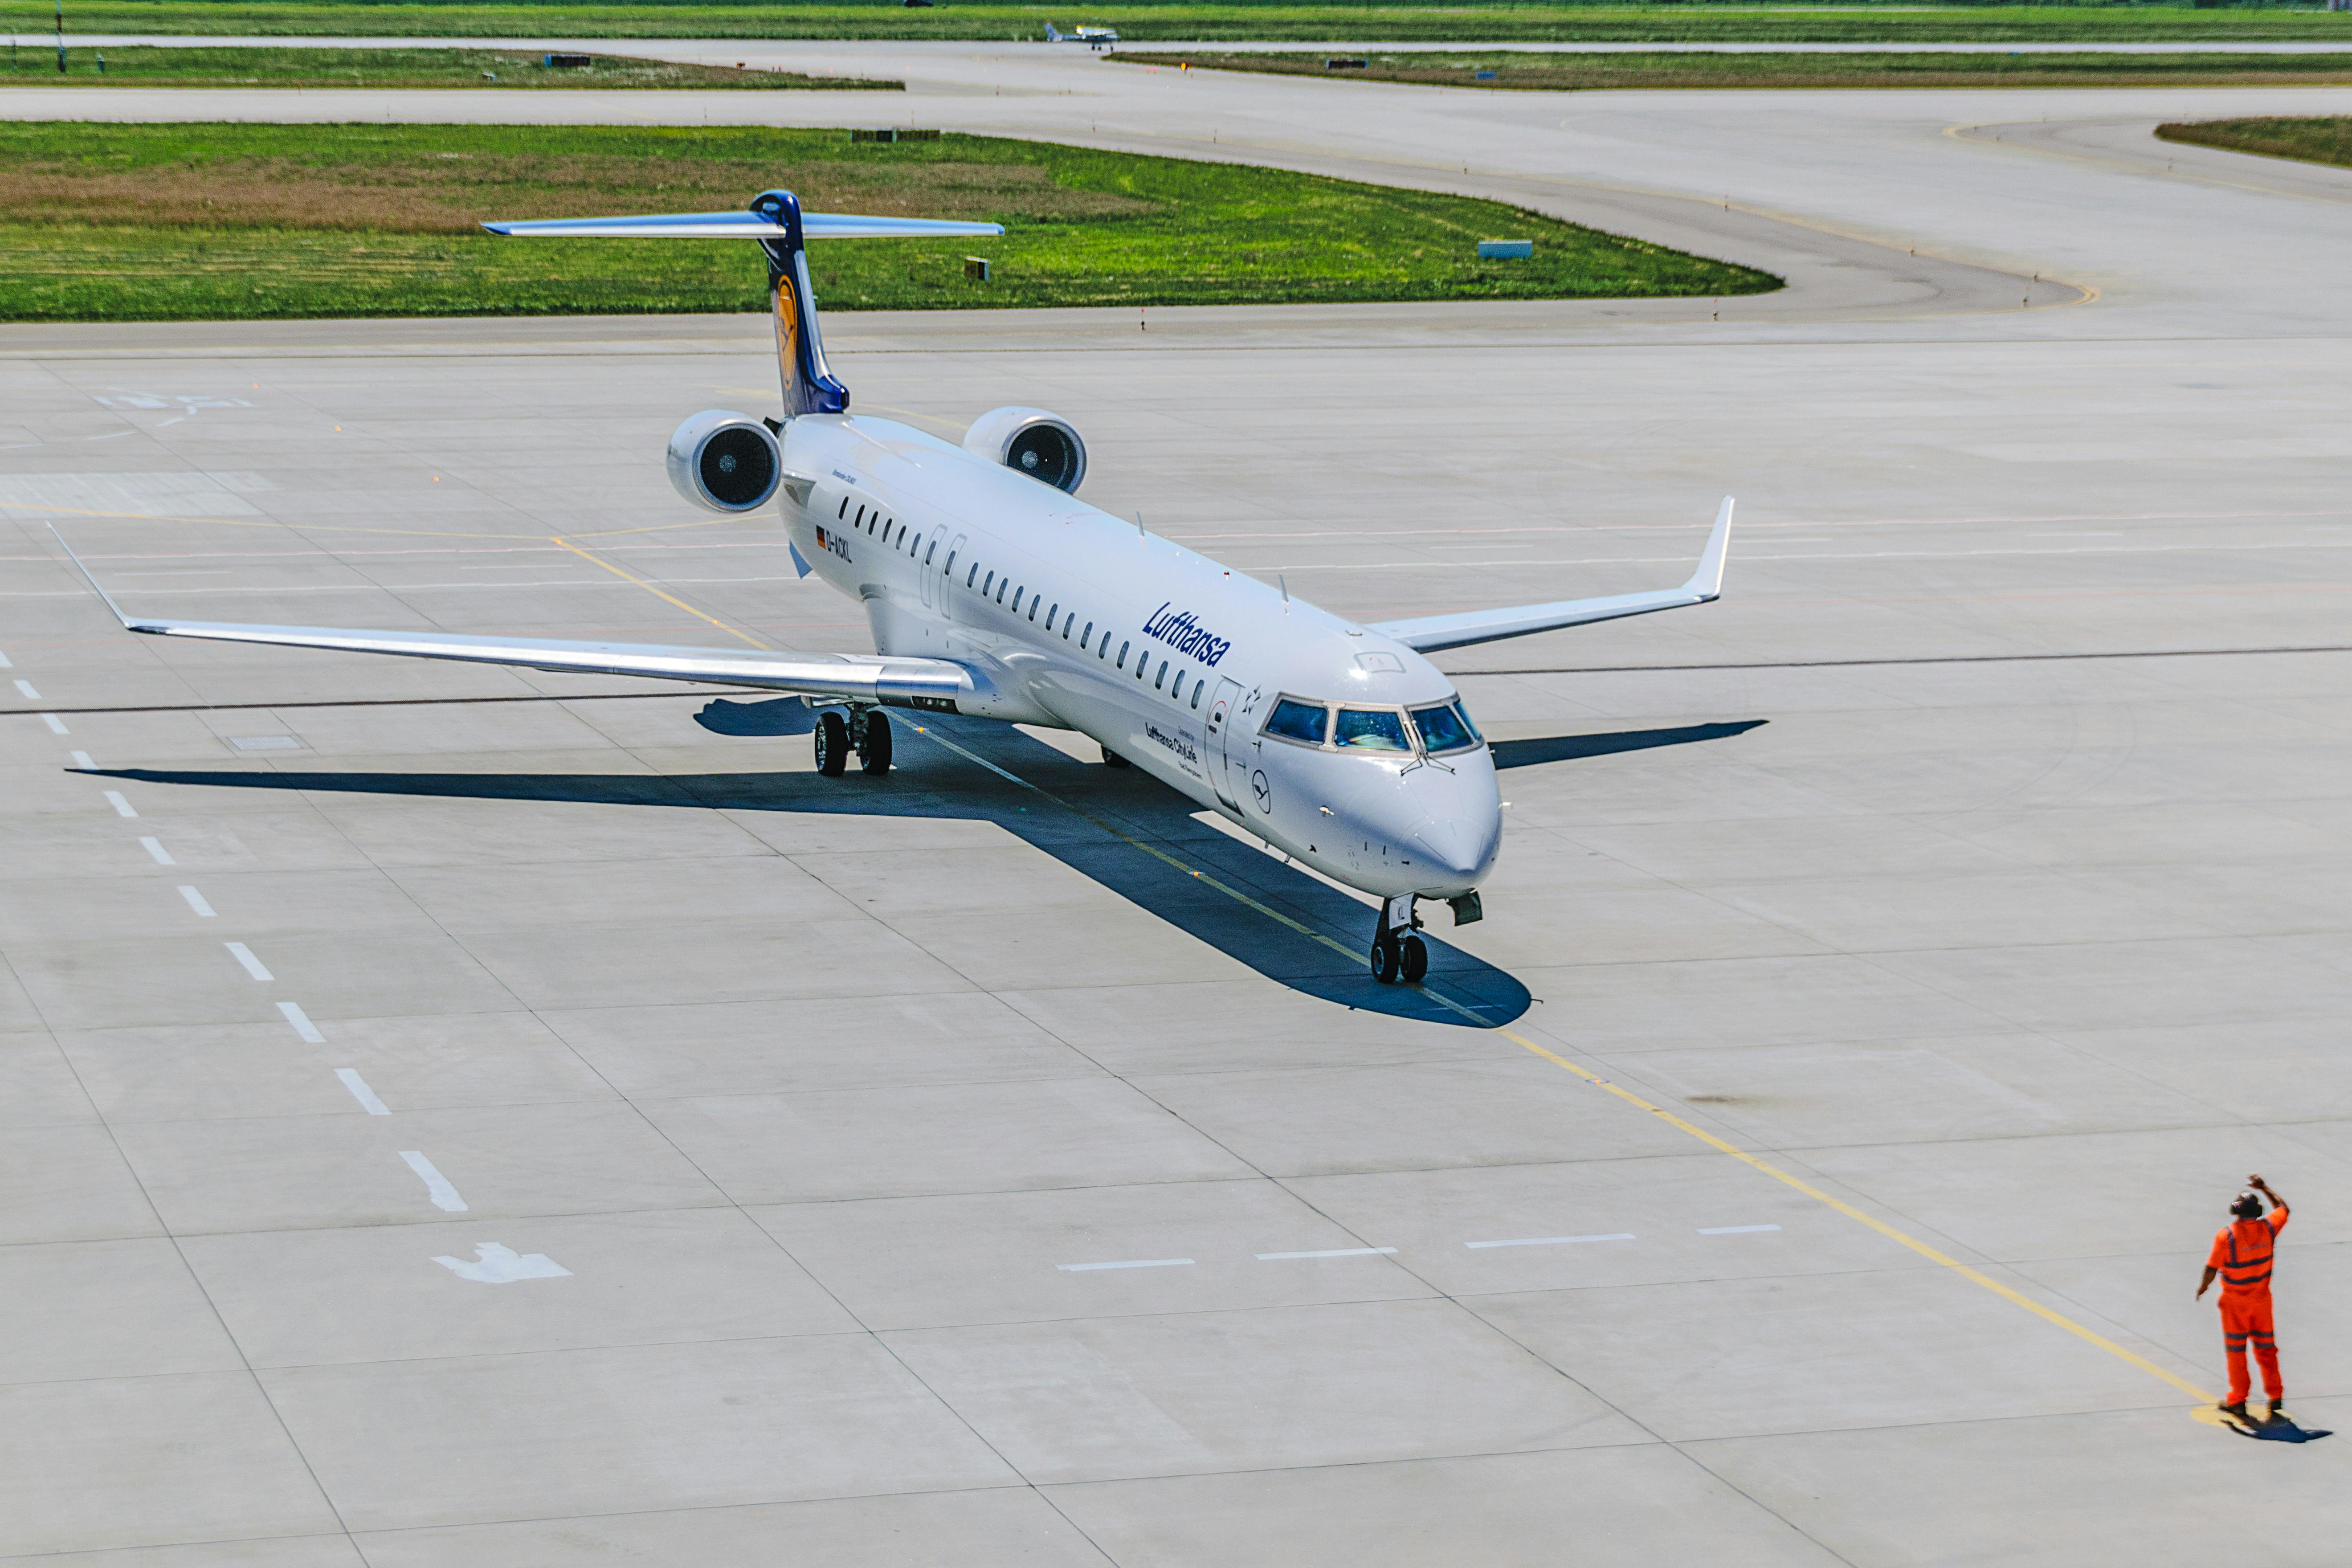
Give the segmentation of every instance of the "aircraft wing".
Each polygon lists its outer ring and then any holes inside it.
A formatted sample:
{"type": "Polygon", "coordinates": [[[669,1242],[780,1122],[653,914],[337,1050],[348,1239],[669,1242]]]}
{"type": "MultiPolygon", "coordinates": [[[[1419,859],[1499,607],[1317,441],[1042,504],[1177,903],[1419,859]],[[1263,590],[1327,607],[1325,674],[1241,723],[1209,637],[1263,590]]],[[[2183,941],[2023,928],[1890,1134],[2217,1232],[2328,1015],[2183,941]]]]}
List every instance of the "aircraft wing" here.
{"type": "Polygon", "coordinates": [[[955,700],[981,689],[975,672],[960,663],[933,658],[811,654],[613,642],[479,637],[428,631],[393,631],[167,620],[126,616],[68,547],[68,557],[127,630],[148,635],[516,666],[548,671],[639,677],[752,688],[847,700],[955,709],[955,700]]]}
{"type": "Polygon", "coordinates": [[[1570,626],[1711,602],[1719,597],[1734,506],[1732,499],[1726,497],[1695,574],[1679,588],[1452,614],[1372,625],[1370,628],[1424,654],[1570,626]]]}

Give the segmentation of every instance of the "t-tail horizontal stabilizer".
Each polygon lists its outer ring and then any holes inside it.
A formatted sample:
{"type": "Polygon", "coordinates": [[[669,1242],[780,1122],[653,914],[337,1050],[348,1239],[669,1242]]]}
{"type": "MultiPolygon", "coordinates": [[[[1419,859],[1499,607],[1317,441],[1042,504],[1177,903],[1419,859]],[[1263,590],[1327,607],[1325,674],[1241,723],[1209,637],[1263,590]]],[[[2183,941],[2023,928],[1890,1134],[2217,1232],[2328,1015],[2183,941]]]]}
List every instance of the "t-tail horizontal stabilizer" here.
{"type": "Polygon", "coordinates": [[[1000,224],[803,213],[793,193],[772,189],[754,198],[746,212],[688,214],[483,223],[482,227],[502,237],[554,238],[751,239],[761,243],[769,261],[771,298],[787,415],[846,412],[849,392],[826,368],[803,244],[810,238],[908,238],[990,237],[1004,233],[1000,224]]]}
{"type": "Polygon", "coordinates": [[[1580,625],[1707,603],[1720,596],[1734,507],[1733,498],[1726,497],[1695,573],[1680,588],[1445,615],[1373,625],[1371,628],[1424,654],[1580,625]]]}

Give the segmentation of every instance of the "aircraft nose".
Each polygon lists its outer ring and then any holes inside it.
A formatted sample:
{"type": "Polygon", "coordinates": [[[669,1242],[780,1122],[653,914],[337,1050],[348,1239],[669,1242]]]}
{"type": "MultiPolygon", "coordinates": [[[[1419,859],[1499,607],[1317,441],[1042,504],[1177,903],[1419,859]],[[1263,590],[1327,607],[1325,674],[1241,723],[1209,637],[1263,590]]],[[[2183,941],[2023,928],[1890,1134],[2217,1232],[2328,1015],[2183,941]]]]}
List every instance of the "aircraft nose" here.
{"type": "Polygon", "coordinates": [[[1413,846],[1428,858],[1428,864],[1458,879],[1469,879],[1482,872],[1479,840],[1461,818],[1432,818],[1413,831],[1413,846]]]}
{"type": "Polygon", "coordinates": [[[1499,847],[1501,812],[1490,772],[1416,770],[1414,792],[1423,816],[1410,836],[1414,856],[1453,890],[1468,891],[1492,869],[1499,847]]]}

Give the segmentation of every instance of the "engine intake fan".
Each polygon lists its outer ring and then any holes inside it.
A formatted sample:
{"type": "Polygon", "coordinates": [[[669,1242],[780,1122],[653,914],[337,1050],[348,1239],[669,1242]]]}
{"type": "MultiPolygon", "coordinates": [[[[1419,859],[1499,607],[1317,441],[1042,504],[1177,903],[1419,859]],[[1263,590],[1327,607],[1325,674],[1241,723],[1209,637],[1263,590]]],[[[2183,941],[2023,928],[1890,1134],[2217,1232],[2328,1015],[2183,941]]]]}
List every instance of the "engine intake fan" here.
{"type": "Polygon", "coordinates": [[[1084,443],[1069,422],[1044,409],[1008,405],[981,416],[969,428],[963,441],[964,448],[990,461],[1001,464],[1066,492],[1075,493],[1084,477],[1087,461],[1084,443]]]}
{"type": "Polygon", "coordinates": [[[775,494],[782,475],[782,453],[775,437],[759,419],[732,411],[709,410],[688,418],[672,434],[667,452],[667,468],[673,486],[687,500],[706,510],[725,514],[745,513],[762,506],[775,494]]]}

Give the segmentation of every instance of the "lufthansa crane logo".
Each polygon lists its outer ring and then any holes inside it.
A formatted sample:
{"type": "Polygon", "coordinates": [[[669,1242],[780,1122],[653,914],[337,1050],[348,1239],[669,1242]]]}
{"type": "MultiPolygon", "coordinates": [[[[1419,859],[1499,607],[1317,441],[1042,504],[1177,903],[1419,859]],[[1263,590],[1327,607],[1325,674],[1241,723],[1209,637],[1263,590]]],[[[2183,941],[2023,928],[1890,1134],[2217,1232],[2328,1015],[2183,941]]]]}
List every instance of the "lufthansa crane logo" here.
{"type": "Polygon", "coordinates": [[[1257,805],[1261,811],[1270,813],[1271,807],[1271,785],[1265,770],[1258,770],[1252,775],[1251,785],[1257,805]]]}

